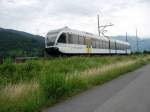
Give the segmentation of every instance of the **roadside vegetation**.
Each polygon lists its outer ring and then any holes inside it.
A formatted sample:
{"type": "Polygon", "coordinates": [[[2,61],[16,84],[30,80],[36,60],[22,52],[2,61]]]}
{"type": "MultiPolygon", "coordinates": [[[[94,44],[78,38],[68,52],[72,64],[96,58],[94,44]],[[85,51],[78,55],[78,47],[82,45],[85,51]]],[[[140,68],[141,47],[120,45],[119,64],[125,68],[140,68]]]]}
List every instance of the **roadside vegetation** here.
{"type": "Polygon", "coordinates": [[[80,56],[65,58],[57,58],[52,60],[44,59],[26,61],[25,63],[21,63],[17,64],[12,62],[11,59],[6,59],[4,63],[0,67],[0,112],[34,112],[41,111],[44,107],[52,105],[70,96],[72,96],[78,93],[94,86],[102,84],[119,76],[123,74],[134,70],[150,62],[150,58],[149,55],[131,55],[129,56],[107,56],[103,57],[97,56],[88,57],[80,56]]]}

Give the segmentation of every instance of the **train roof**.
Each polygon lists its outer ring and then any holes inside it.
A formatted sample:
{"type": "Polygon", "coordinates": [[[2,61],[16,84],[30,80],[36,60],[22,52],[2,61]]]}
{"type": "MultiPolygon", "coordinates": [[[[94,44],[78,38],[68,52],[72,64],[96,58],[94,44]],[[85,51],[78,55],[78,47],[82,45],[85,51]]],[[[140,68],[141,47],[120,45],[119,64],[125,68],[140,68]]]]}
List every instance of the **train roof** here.
{"type": "Polygon", "coordinates": [[[58,29],[49,31],[47,35],[54,32],[63,33],[63,32],[68,33],[79,35],[87,37],[91,37],[92,38],[104,40],[109,41],[109,40],[119,42],[117,43],[129,45],[129,43],[124,41],[119,40],[110,38],[110,37],[103,36],[99,36],[88,32],[80,31],[68,28],[69,27],[65,27],[58,29]]]}

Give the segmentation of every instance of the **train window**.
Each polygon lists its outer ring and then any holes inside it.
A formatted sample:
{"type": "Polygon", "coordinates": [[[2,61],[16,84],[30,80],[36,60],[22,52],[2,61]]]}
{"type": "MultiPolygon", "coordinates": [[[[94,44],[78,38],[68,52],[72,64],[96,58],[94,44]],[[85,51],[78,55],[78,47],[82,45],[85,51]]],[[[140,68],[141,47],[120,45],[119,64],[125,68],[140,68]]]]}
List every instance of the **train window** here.
{"type": "Polygon", "coordinates": [[[120,45],[121,44],[117,43],[117,49],[120,50],[120,45]]]}
{"type": "Polygon", "coordinates": [[[101,41],[99,39],[98,43],[99,41],[99,46],[97,47],[101,48],[101,41]]]}
{"type": "Polygon", "coordinates": [[[100,40],[99,43],[99,48],[102,48],[102,40],[100,40]]]}
{"type": "Polygon", "coordinates": [[[72,34],[68,34],[68,43],[72,43],[71,44],[73,43],[73,39],[72,34]]]}
{"type": "Polygon", "coordinates": [[[64,33],[62,34],[61,34],[58,40],[58,43],[66,43],[66,34],[64,33]]]}
{"type": "Polygon", "coordinates": [[[110,41],[110,49],[113,49],[113,43],[114,42],[110,41]]]}
{"type": "Polygon", "coordinates": [[[117,50],[117,43],[115,41],[115,50],[117,50]]]}
{"type": "Polygon", "coordinates": [[[122,47],[120,43],[119,46],[120,50],[122,50],[122,47]]]}
{"type": "Polygon", "coordinates": [[[115,49],[118,50],[117,42],[115,42],[115,49]]]}
{"type": "Polygon", "coordinates": [[[109,41],[105,41],[106,45],[105,44],[105,49],[109,49],[109,41]]]}
{"type": "Polygon", "coordinates": [[[113,43],[114,42],[110,41],[110,49],[113,49],[113,43]]]}
{"type": "Polygon", "coordinates": [[[48,37],[46,41],[47,42],[47,46],[51,46],[54,45],[54,40],[52,43],[52,39],[51,41],[48,37]]]}
{"type": "Polygon", "coordinates": [[[112,46],[111,49],[115,50],[115,42],[112,42],[112,46]]]}
{"type": "Polygon", "coordinates": [[[122,48],[122,44],[120,44],[120,50],[122,50],[123,46],[122,48]]]}
{"type": "Polygon", "coordinates": [[[79,35],[77,35],[78,39],[78,44],[80,44],[79,39],[79,35]]]}
{"type": "Polygon", "coordinates": [[[116,45],[116,49],[119,50],[119,47],[117,42],[116,45]]]}
{"type": "Polygon", "coordinates": [[[115,42],[113,42],[113,48],[111,49],[115,50],[115,42]]]}
{"type": "Polygon", "coordinates": [[[78,41],[79,39],[79,44],[84,45],[85,41],[84,43],[85,39],[85,38],[81,36],[77,37],[79,38],[78,41]]]}
{"type": "Polygon", "coordinates": [[[94,39],[92,39],[92,48],[96,48],[96,40],[94,39]]]}
{"type": "Polygon", "coordinates": [[[124,50],[125,49],[125,45],[123,43],[122,45],[122,49],[124,50]]]}
{"type": "Polygon", "coordinates": [[[99,40],[96,40],[96,48],[99,48],[99,40]]]}
{"type": "Polygon", "coordinates": [[[103,41],[103,49],[107,48],[106,47],[106,43],[107,42],[103,41]]]}
{"type": "Polygon", "coordinates": [[[85,45],[85,37],[83,37],[83,45],[85,45]]]}
{"type": "Polygon", "coordinates": [[[119,44],[119,50],[121,50],[121,44],[119,44]]]}
{"type": "Polygon", "coordinates": [[[122,51],[123,49],[123,44],[120,44],[121,48],[122,51]]]}
{"type": "Polygon", "coordinates": [[[128,46],[129,45],[126,45],[126,49],[129,49],[128,46]]]}
{"type": "Polygon", "coordinates": [[[120,44],[118,42],[118,50],[120,50],[120,44]]]}
{"type": "Polygon", "coordinates": [[[122,50],[124,50],[124,44],[122,44],[122,50]]]}
{"type": "Polygon", "coordinates": [[[127,45],[125,45],[125,51],[127,49],[127,45]]]}
{"type": "Polygon", "coordinates": [[[46,43],[47,41],[47,46],[53,46],[57,37],[57,34],[59,33],[55,32],[53,33],[49,33],[47,36],[46,43]]]}
{"type": "Polygon", "coordinates": [[[102,48],[101,46],[102,50],[104,48],[103,45],[103,40],[101,40],[102,46],[101,44],[102,48]]]}
{"type": "Polygon", "coordinates": [[[73,40],[73,44],[78,44],[78,36],[73,34],[72,33],[73,40]]]}
{"type": "Polygon", "coordinates": [[[123,44],[120,44],[121,48],[122,51],[123,49],[123,44]]]}
{"type": "Polygon", "coordinates": [[[110,48],[110,44],[109,46],[110,42],[109,41],[107,42],[106,40],[106,49],[109,49],[110,48]]]}
{"type": "Polygon", "coordinates": [[[124,45],[124,51],[126,49],[126,45],[124,45]]]}
{"type": "Polygon", "coordinates": [[[122,50],[124,50],[124,44],[122,44],[122,50]]]}
{"type": "Polygon", "coordinates": [[[105,41],[103,41],[103,48],[106,49],[107,49],[107,42],[105,41]]]}

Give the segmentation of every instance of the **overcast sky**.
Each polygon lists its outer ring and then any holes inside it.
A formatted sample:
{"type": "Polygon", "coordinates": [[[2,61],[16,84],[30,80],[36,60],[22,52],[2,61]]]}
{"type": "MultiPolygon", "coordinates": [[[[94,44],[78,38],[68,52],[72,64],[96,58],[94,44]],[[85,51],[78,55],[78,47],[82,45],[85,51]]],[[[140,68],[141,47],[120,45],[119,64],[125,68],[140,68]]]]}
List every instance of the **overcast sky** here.
{"type": "Polygon", "coordinates": [[[109,28],[108,27],[108,31],[107,35],[125,35],[125,31],[126,32],[131,35],[135,35],[135,30],[137,27],[139,35],[139,36],[143,38],[146,37],[150,37],[150,0],[0,0],[0,27],[14,29],[45,36],[46,33],[50,30],[60,28],[66,26],[67,26],[71,28],[83,31],[85,31],[97,34],[97,14],[101,15],[100,16],[100,24],[103,25],[110,23],[110,22],[114,24],[114,26],[109,28]]]}

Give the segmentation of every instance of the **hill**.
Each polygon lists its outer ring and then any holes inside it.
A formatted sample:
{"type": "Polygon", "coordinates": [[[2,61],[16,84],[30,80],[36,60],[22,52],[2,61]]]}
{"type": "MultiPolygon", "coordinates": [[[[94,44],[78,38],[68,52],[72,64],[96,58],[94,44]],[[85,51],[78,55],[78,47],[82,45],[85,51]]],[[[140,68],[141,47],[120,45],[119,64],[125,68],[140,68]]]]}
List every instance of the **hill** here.
{"type": "Polygon", "coordinates": [[[0,57],[4,57],[11,56],[15,57],[16,56],[42,56],[44,51],[44,37],[39,36],[37,35],[33,35],[29,33],[24,32],[10,29],[6,29],[0,28],[0,57]]]}

